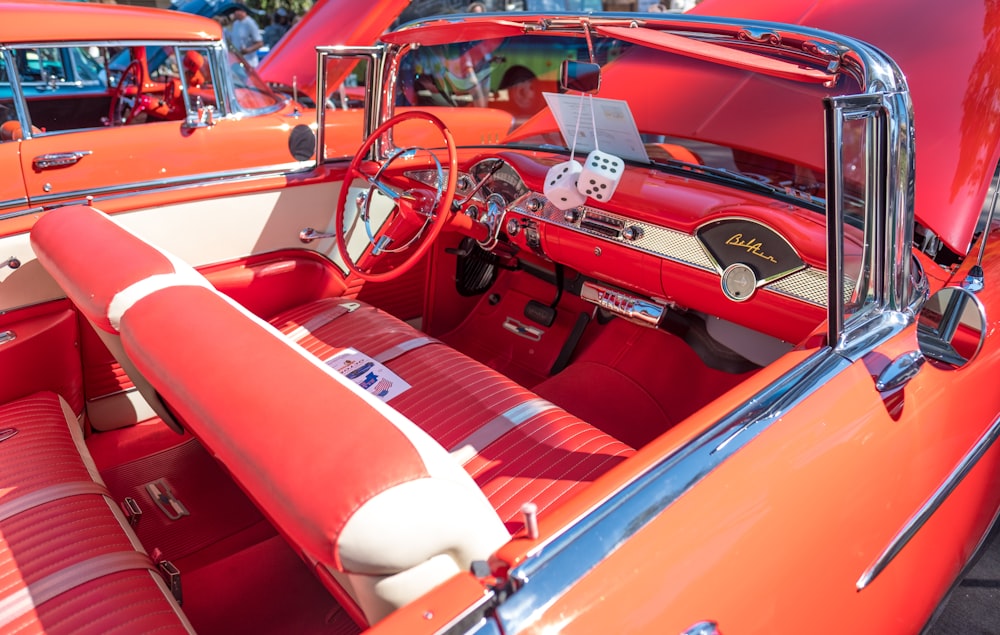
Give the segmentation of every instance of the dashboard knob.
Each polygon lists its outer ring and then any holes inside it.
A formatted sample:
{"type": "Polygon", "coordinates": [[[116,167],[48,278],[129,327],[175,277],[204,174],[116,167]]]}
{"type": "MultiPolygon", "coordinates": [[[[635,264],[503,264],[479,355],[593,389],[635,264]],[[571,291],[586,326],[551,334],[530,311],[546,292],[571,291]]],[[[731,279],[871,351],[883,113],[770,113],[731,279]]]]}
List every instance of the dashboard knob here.
{"type": "Polygon", "coordinates": [[[461,192],[465,192],[471,189],[475,184],[471,178],[467,175],[463,175],[458,178],[457,187],[457,191],[461,192]]]}
{"type": "Polygon", "coordinates": [[[542,209],[544,205],[542,201],[536,197],[531,197],[526,201],[526,205],[527,209],[531,212],[538,212],[542,209]]]}
{"type": "Polygon", "coordinates": [[[569,223],[576,223],[579,219],[580,216],[578,208],[572,208],[564,211],[564,220],[569,223]]]}
{"type": "Polygon", "coordinates": [[[509,219],[506,226],[506,231],[508,235],[512,237],[517,235],[520,230],[520,225],[516,219],[509,219]]]}
{"type": "Polygon", "coordinates": [[[641,227],[635,226],[629,226],[623,230],[621,235],[624,240],[631,241],[640,240],[643,236],[643,231],[641,227]]]}

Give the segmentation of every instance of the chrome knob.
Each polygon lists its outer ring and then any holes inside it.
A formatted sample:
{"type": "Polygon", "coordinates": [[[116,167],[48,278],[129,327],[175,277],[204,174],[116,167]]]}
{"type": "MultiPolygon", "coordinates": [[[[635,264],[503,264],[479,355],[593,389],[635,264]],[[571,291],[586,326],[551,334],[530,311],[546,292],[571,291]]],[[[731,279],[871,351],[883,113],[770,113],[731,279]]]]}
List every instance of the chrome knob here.
{"type": "Polygon", "coordinates": [[[641,227],[635,226],[629,226],[622,231],[622,239],[629,241],[633,241],[641,239],[643,236],[643,231],[641,227]]]}
{"type": "Polygon", "coordinates": [[[510,236],[516,236],[520,231],[520,225],[516,219],[511,219],[507,221],[506,229],[506,233],[510,236]]]}
{"type": "Polygon", "coordinates": [[[544,204],[539,198],[535,197],[530,197],[526,202],[526,206],[529,212],[539,212],[543,208],[544,204]]]}
{"type": "Polygon", "coordinates": [[[572,209],[565,210],[563,216],[565,221],[572,224],[576,223],[579,219],[580,215],[578,208],[570,208],[572,209]]]}

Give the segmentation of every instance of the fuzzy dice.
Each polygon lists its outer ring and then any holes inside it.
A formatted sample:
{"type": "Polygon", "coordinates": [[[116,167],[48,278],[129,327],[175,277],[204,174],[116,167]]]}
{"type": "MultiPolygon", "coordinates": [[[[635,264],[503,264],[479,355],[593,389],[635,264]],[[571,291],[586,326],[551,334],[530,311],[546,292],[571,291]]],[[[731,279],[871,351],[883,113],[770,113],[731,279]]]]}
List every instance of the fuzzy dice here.
{"type": "Polygon", "coordinates": [[[586,199],[585,195],[579,189],[578,180],[583,170],[582,166],[575,160],[570,160],[553,166],[549,169],[544,182],[543,191],[546,197],[554,206],[561,210],[567,210],[582,205],[586,199]]]}
{"type": "Polygon", "coordinates": [[[578,179],[578,188],[581,193],[598,201],[606,201],[610,199],[618,185],[624,170],[624,161],[619,157],[594,150],[588,155],[578,179]]]}

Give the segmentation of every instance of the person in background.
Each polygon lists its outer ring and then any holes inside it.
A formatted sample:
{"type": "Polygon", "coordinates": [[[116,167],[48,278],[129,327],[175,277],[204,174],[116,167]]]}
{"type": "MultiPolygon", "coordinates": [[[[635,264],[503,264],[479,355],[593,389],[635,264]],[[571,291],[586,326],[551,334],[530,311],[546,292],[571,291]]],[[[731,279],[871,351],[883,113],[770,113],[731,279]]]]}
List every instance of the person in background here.
{"type": "Polygon", "coordinates": [[[271,22],[263,31],[263,37],[264,45],[269,48],[273,48],[274,46],[289,29],[290,17],[289,12],[283,7],[277,9],[272,16],[271,22]]]}
{"type": "Polygon", "coordinates": [[[257,52],[264,44],[261,32],[255,20],[249,17],[245,8],[239,7],[233,13],[233,20],[229,30],[230,45],[245,57],[250,66],[256,67],[258,63],[258,56],[257,52]]]}

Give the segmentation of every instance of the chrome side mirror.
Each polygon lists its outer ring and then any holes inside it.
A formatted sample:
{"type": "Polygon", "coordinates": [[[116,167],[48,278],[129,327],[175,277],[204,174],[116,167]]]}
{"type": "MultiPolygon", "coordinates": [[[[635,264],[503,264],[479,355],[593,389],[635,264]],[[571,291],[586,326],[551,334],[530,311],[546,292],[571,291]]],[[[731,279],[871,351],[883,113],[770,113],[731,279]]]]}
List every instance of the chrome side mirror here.
{"type": "Polygon", "coordinates": [[[947,367],[960,368],[974,359],[980,350],[985,339],[986,316],[984,307],[975,294],[964,288],[956,287],[946,287],[933,294],[920,310],[917,320],[917,332],[919,348],[923,355],[933,362],[947,367]]]}

